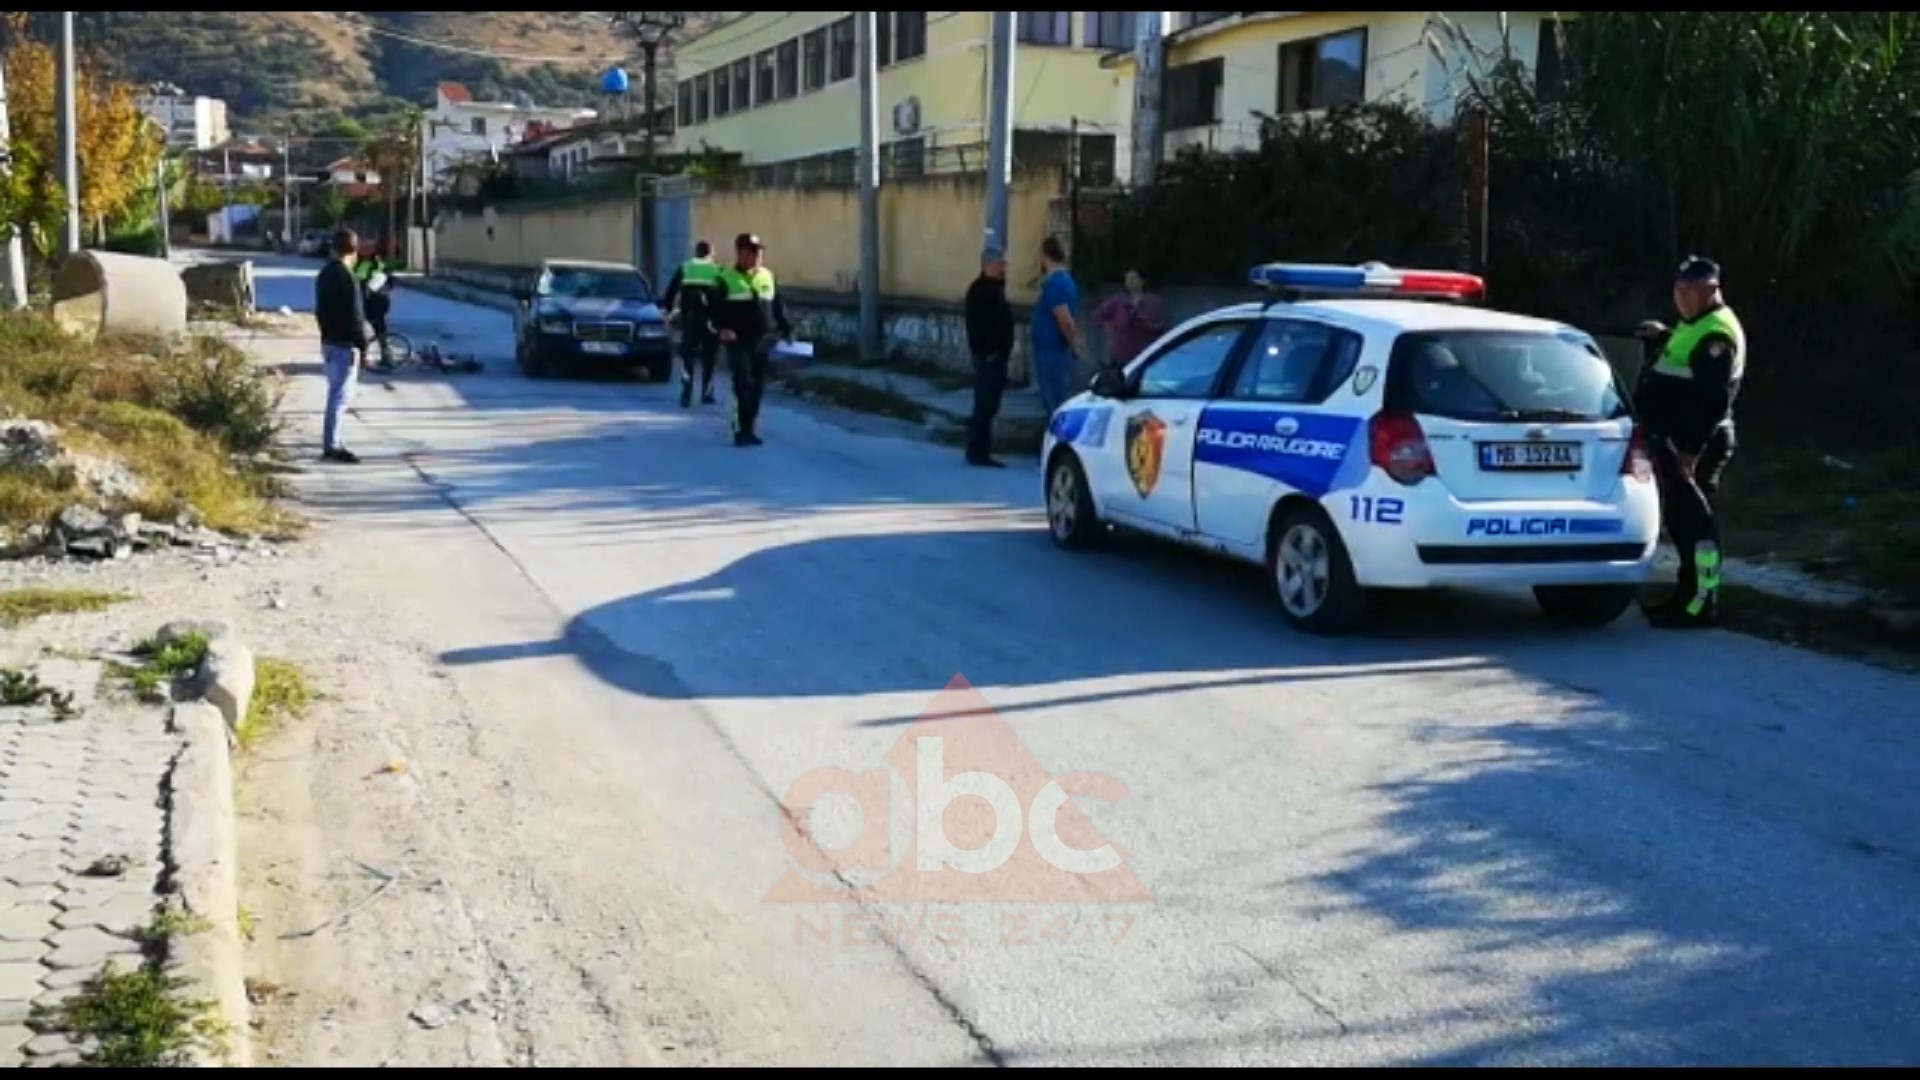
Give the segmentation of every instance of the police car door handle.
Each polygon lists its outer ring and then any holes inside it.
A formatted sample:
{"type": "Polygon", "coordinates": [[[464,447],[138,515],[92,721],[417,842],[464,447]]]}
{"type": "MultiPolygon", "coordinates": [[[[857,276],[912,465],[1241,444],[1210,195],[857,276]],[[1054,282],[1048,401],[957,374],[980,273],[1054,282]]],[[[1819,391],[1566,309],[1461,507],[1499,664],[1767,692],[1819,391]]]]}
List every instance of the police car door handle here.
{"type": "Polygon", "coordinates": [[[1188,422],[1188,418],[1182,417],[1171,420],[1171,426],[1176,427],[1182,427],[1186,426],[1188,422]]]}

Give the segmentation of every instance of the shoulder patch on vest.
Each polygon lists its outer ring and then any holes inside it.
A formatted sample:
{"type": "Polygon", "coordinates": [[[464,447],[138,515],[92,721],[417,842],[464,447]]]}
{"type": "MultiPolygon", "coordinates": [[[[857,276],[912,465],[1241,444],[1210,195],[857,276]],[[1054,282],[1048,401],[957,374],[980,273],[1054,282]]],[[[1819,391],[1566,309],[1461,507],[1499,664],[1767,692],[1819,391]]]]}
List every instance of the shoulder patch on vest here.
{"type": "Polygon", "coordinates": [[[1731,347],[1724,338],[1715,338],[1708,343],[1708,355],[1716,359],[1724,359],[1730,355],[1731,347]]]}

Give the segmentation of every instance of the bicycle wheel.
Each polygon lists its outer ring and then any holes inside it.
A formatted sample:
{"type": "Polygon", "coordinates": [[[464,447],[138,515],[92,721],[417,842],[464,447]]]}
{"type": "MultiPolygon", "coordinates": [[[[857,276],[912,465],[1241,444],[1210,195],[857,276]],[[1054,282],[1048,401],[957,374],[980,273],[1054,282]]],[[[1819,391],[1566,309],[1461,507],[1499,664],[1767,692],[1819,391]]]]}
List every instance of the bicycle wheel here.
{"type": "Polygon", "coordinates": [[[372,372],[379,374],[387,374],[392,373],[410,364],[413,358],[413,349],[411,341],[405,335],[389,331],[386,341],[386,356],[378,357],[376,345],[376,358],[367,365],[372,372]]]}

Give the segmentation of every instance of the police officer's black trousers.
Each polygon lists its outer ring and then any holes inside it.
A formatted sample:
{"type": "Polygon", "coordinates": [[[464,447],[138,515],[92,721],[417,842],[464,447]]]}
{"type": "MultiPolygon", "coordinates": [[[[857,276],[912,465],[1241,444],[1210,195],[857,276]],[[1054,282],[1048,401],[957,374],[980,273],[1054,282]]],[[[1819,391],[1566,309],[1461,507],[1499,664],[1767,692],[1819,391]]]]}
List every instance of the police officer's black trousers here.
{"type": "Polygon", "coordinates": [[[683,379],[691,382],[697,368],[700,376],[700,386],[703,396],[711,391],[716,362],[720,344],[716,335],[704,326],[688,326],[682,330],[680,354],[681,352],[683,379]]]}
{"type": "Polygon", "coordinates": [[[725,346],[732,383],[735,408],[735,432],[742,435],[753,435],[767,378],[769,366],[768,348],[760,342],[736,341],[725,346]]]}
{"type": "Polygon", "coordinates": [[[1653,441],[1653,458],[1664,522],[1681,560],[1674,603],[1685,604],[1699,591],[1700,555],[1704,545],[1711,545],[1712,559],[1720,558],[1720,533],[1718,515],[1714,500],[1722,474],[1737,446],[1731,425],[1723,425],[1717,428],[1697,457],[1691,470],[1683,470],[1676,450],[1668,440],[1656,437],[1653,441]]]}

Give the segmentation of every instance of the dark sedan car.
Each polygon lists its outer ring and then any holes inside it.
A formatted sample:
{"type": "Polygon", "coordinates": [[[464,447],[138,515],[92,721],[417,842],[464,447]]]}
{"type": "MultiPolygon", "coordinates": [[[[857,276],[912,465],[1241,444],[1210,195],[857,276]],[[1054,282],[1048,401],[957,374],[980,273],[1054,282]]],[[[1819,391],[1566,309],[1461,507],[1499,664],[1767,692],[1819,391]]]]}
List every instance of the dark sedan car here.
{"type": "Polygon", "coordinates": [[[673,360],[667,323],[644,276],[633,266],[615,263],[549,260],[541,265],[529,284],[517,288],[515,311],[516,358],[524,374],[536,378],[587,371],[645,371],[657,382],[672,376],[673,360]]]}

